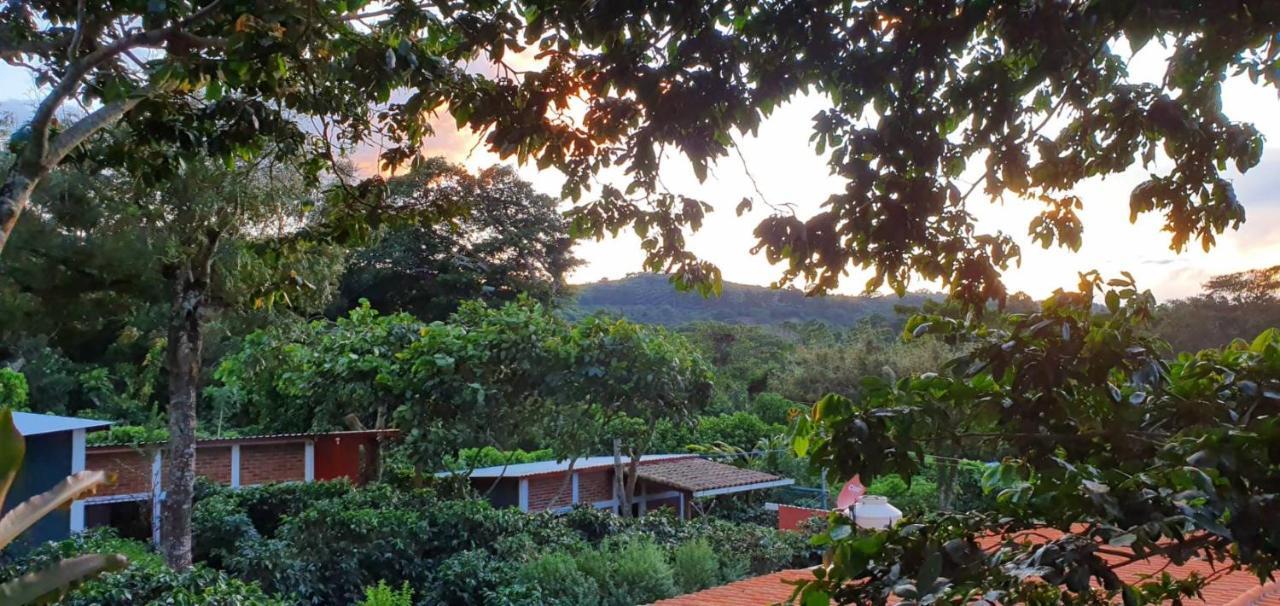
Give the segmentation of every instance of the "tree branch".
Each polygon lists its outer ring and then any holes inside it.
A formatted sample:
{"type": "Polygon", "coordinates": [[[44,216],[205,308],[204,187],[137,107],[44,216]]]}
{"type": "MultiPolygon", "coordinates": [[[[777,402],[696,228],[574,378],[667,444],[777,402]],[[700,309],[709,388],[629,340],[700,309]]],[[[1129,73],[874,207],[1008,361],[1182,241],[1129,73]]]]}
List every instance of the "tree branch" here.
{"type": "MultiPolygon", "coordinates": [[[[222,0],[214,0],[189,17],[164,28],[145,31],[121,38],[110,44],[99,48],[70,64],[63,77],[38,107],[30,122],[31,140],[19,162],[20,168],[29,174],[37,174],[49,169],[53,164],[46,155],[49,142],[50,126],[55,113],[65,100],[73,94],[91,70],[132,48],[156,46],[182,33],[183,29],[208,17],[222,0]]],[[[121,114],[127,112],[137,101],[127,104],[121,114]]]]}
{"type": "Polygon", "coordinates": [[[141,101],[144,96],[140,95],[105,105],[81,119],[55,137],[46,152],[42,167],[55,165],[74,149],[95,133],[117,121],[141,101]]]}

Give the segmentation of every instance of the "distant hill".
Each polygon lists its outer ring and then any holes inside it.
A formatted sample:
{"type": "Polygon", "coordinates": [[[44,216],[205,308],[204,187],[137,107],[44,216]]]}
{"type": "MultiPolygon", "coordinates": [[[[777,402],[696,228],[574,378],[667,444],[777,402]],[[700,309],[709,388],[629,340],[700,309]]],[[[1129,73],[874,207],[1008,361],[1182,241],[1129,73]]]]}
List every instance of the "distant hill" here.
{"type": "Polygon", "coordinates": [[[807,297],[798,289],[775,290],[765,287],[727,282],[723,283],[723,295],[718,298],[704,298],[695,292],[678,292],[668,281],[666,276],[654,274],[635,274],[619,280],[608,280],[575,286],[574,303],[568,306],[567,315],[577,317],[601,310],[620,314],[636,322],[674,326],[697,321],[715,321],[740,324],[775,325],[790,322],[818,321],[835,326],[851,326],[866,318],[878,316],[891,321],[896,320],[895,305],[917,306],[928,300],[942,300],[944,296],[919,293],[908,294],[901,299],[895,296],[855,296],[831,295],[820,297],[807,297]]]}

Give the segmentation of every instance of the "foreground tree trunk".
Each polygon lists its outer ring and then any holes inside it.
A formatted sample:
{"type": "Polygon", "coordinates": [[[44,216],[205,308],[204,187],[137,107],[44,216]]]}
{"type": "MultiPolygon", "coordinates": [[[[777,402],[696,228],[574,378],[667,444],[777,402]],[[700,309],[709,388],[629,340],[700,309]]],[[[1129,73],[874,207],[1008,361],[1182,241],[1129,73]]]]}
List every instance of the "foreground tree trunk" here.
{"type": "Polygon", "coordinates": [[[624,480],[625,476],[625,472],[621,454],[621,440],[616,438],[613,441],[614,473],[615,492],[619,501],[618,505],[619,509],[619,515],[623,517],[629,517],[631,513],[631,500],[627,492],[627,484],[624,480]]]}
{"type": "Polygon", "coordinates": [[[191,523],[196,463],[195,447],[197,418],[196,409],[200,386],[203,340],[201,313],[207,294],[212,259],[218,235],[210,233],[205,244],[195,256],[168,269],[173,290],[166,356],[169,375],[169,440],[165,458],[163,518],[161,539],[166,562],[177,571],[192,567],[192,545],[191,523]]]}

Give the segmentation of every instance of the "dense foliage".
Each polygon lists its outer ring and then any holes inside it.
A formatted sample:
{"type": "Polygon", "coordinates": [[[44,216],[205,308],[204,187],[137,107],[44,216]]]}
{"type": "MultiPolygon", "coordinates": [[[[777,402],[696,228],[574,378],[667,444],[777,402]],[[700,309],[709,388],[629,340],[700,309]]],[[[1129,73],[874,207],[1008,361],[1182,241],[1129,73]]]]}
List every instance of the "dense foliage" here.
{"type": "Polygon", "coordinates": [[[678,425],[689,424],[710,393],[709,370],[698,354],[677,334],[620,320],[591,317],[570,325],[527,297],[498,307],[468,301],[445,322],[424,323],[407,314],[382,315],[365,304],[334,322],[324,321],[250,334],[241,350],[222,361],[211,398],[233,412],[236,424],[271,431],[329,430],[347,427],[353,421],[364,427],[396,426],[405,430],[404,444],[414,462],[429,471],[441,468],[446,459],[463,447],[551,448],[562,458],[596,453],[612,438],[625,438],[628,450],[644,451],[660,421],[678,425]]]}
{"type": "Polygon", "coordinates": [[[143,544],[118,538],[108,529],[81,534],[59,543],[49,543],[6,563],[0,571],[0,577],[9,578],[44,567],[58,560],[90,553],[121,553],[129,559],[129,566],[120,571],[106,574],[82,584],[58,603],[67,606],[168,606],[172,605],[235,606],[250,604],[265,606],[288,606],[292,601],[268,596],[256,585],[235,579],[219,571],[203,566],[179,572],[170,569],[160,557],[143,544]]]}
{"type": "Polygon", "coordinates": [[[893,318],[896,306],[903,304],[918,305],[929,298],[944,299],[943,295],[910,293],[903,298],[884,296],[847,296],[834,294],[824,297],[809,297],[799,289],[776,289],[723,281],[720,296],[710,298],[672,288],[666,276],[650,273],[639,273],[622,278],[578,285],[573,288],[573,306],[569,311],[576,314],[587,314],[602,311],[621,315],[637,322],[674,326],[702,322],[714,322],[768,326],[789,323],[821,322],[835,327],[847,328],[874,317],[893,318]]]}
{"type": "Polygon", "coordinates": [[[388,179],[388,204],[407,206],[447,206],[450,198],[467,212],[444,223],[393,225],[380,234],[375,244],[353,251],[341,281],[340,295],[330,306],[341,314],[364,299],[382,313],[404,311],[426,321],[445,320],[464,300],[509,301],[522,294],[551,305],[564,293],[566,273],[580,262],[569,251],[572,243],[555,199],[535,192],[531,184],[520,179],[510,167],[493,167],[473,175],[461,167],[448,164],[438,157],[421,164],[405,175],[388,179]]]}
{"type": "MultiPolygon", "coordinates": [[[[977,329],[972,351],[949,365],[946,373],[926,373],[893,381],[873,380],[857,400],[828,395],[803,422],[796,448],[840,478],[859,472],[867,480],[888,472],[910,475],[920,468],[920,453],[941,444],[994,450],[1004,458],[986,473],[986,487],[999,495],[993,508],[928,516],[886,532],[855,533],[838,523],[828,535],[834,546],[833,568],[805,590],[844,602],[882,601],[892,593],[911,600],[947,601],[978,592],[989,601],[1031,603],[1099,603],[1121,598],[1129,604],[1177,600],[1209,580],[1193,576],[1171,585],[1153,579],[1126,587],[1100,553],[1122,547],[1140,558],[1155,554],[1178,560],[1197,556],[1267,576],[1275,569],[1280,546],[1269,522],[1275,515],[1277,416],[1280,388],[1280,334],[1270,329],[1251,341],[1166,360],[1144,329],[1155,308],[1150,294],[1137,291],[1129,278],[1109,281],[1083,274],[1078,292],[1058,292],[1038,312],[1013,319],[1010,329],[977,329]],[[1063,531],[1062,538],[1031,538],[983,549],[975,539],[1043,526],[1063,531]]],[[[958,337],[974,333],[957,321],[936,317],[913,320],[907,334],[958,337]]]]}
{"type": "Polygon", "coordinates": [[[808,563],[817,555],[804,535],[709,519],[681,522],[666,514],[627,521],[607,511],[576,509],[562,517],[494,509],[481,500],[444,498],[429,490],[401,491],[384,486],[356,489],[340,482],[306,485],[281,485],[233,491],[204,486],[196,510],[196,544],[204,546],[198,559],[242,579],[254,581],[271,593],[304,603],[327,604],[355,602],[380,581],[396,588],[407,582],[418,604],[613,604],[630,606],[668,597],[685,588],[808,563]],[[692,570],[674,569],[672,564],[709,551],[714,568],[691,579],[692,570]]]}

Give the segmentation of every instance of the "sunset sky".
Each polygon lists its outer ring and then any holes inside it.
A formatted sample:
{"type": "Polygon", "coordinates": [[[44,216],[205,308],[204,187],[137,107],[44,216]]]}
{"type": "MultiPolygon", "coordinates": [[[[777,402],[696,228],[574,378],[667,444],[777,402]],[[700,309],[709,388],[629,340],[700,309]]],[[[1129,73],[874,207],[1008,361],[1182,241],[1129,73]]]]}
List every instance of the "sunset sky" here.
{"type": "MultiPolygon", "coordinates": [[[[1132,226],[1128,220],[1128,194],[1147,174],[1137,169],[1110,179],[1086,182],[1074,192],[1084,200],[1084,245],[1078,253],[1056,249],[1043,250],[1026,238],[1027,223],[1040,207],[1036,202],[1009,198],[998,204],[970,203],[985,230],[1000,229],[1017,237],[1023,246],[1023,265],[1006,273],[1007,286],[1041,298],[1057,287],[1074,285],[1077,271],[1098,269],[1107,277],[1126,269],[1162,300],[1195,294],[1204,280],[1212,275],[1280,263],[1280,102],[1275,91],[1236,78],[1225,86],[1224,105],[1229,116],[1253,122],[1268,139],[1262,164],[1245,175],[1232,175],[1237,192],[1248,213],[1248,222],[1238,231],[1222,234],[1215,249],[1206,254],[1198,248],[1179,254],[1169,250],[1169,238],[1160,231],[1161,217],[1151,214],[1132,226]]],[[[742,160],[732,154],[715,166],[706,182],[699,183],[681,157],[668,157],[661,178],[671,191],[707,201],[717,207],[701,231],[690,239],[692,251],[717,264],[728,281],[765,285],[780,276],[780,269],[749,253],[754,225],[767,214],[767,206],[757,203],[755,212],[736,218],[734,208],[742,197],[758,198],[743,166],[744,160],[767,200],[773,204],[792,203],[801,217],[812,215],[827,196],[843,187],[840,179],[831,177],[824,160],[809,146],[810,118],[826,104],[820,96],[800,97],[776,111],[764,124],[757,137],[739,138],[742,160]]],[[[620,277],[639,270],[642,256],[633,235],[612,240],[580,243],[576,253],[587,262],[570,277],[573,283],[620,277]]],[[[476,144],[475,135],[456,131],[447,117],[438,121],[437,136],[426,150],[477,169],[501,161],[476,144]]],[[[25,71],[0,65],[0,110],[18,113],[38,97],[25,71]]],[[[1155,80],[1163,73],[1163,50],[1153,44],[1132,59],[1129,67],[1134,79],[1155,80]]],[[[519,172],[547,194],[558,195],[562,177],[558,172],[525,165],[519,172]]],[[[842,293],[858,293],[866,277],[854,271],[843,283],[842,293]]],[[[605,174],[600,182],[623,182],[614,175],[605,174]]],[[[931,284],[919,282],[918,289],[934,288],[931,284]]],[[[1155,170],[1169,169],[1167,161],[1155,170]]]]}

